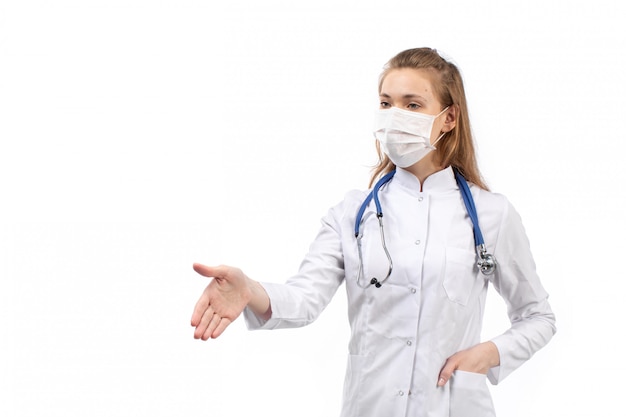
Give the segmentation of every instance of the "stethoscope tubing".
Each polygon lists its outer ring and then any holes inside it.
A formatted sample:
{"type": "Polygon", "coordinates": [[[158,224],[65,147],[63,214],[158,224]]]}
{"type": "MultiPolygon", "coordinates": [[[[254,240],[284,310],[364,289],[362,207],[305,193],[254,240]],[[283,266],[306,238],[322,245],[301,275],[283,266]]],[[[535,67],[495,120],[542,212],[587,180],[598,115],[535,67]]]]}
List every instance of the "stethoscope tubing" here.
{"type": "Polygon", "coordinates": [[[457,169],[453,169],[457,183],[459,186],[463,200],[467,209],[467,212],[472,222],[474,235],[475,246],[484,245],[484,241],[479,224],[477,212],[472,195],[466,180],[460,173],[457,169]]]}
{"type": "MultiPolygon", "coordinates": [[[[382,209],[378,195],[380,188],[390,181],[396,173],[394,169],[379,179],[365,199],[359,209],[356,217],[354,231],[357,242],[358,252],[360,263],[357,278],[357,284],[363,288],[365,288],[370,285],[374,285],[379,288],[389,277],[393,269],[393,262],[385,242],[383,222],[383,214],[382,209]],[[374,200],[376,211],[376,215],[378,219],[382,245],[389,262],[389,266],[387,274],[384,279],[378,280],[376,277],[372,278],[369,284],[365,286],[360,285],[360,280],[364,269],[361,244],[362,235],[360,231],[360,226],[363,219],[364,213],[372,200],[374,200]]],[[[453,168],[454,175],[467,211],[473,226],[473,232],[476,249],[479,258],[477,265],[482,273],[486,275],[491,275],[494,271],[496,266],[495,259],[491,254],[487,253],[482,233],[479,224],[477,212],[473,198],[467,182],[461,173],[455,168],[453,168]]]]}
{"type": "Polygon", "coordinates": [[[368,195],[362,204],[357,214],[355,225],[355,237],[359,237],[360,225],[361,221],[363,217],[365,210],[373,198],[375,203],[377,213],[377,217],[381,218],[383,216],[382,211],[381,205],[378,196],[378,192],[380,188],[392,179],[396,172],[396,170],[393,170],[378,180],[373,189],[368,195]]]}

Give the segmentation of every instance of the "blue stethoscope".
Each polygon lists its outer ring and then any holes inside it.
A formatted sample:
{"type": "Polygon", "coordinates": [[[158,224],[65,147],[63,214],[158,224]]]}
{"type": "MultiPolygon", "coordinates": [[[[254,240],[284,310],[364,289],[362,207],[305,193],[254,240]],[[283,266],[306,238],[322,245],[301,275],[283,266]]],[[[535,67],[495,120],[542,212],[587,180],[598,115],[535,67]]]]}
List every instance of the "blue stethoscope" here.
{"type": "MultiPolygon", "coordinates": [[[[380,188],[391,180],[397,171],[393,170],[378,180],[377,182],[362,204],[357,214],[355,225],[355,236],[357,240],[357,245],[360,264],[357,279],[357,284],[363,288],[373,285],[379,288],[391,275],[393,268],[393,262],[386,245],[384,234],[384,229],[382,220],[383,216],[382,210],[378,195],[380,188]],[[360,282],[363,271],[363,259],[362,255],[361,242],[363,235],[360,231],[360,227],[365,210],[373,198],[374,201],[379,225],[382,246],[389,262],[389,267],[385,279],[379,280],[374,276],[368,285],[362,286],[360,282]]],[[[473,225],[474,240],[478,257],[477,265],[481,272],[486,275],[490,275],[494,272],[496,265],[495,258],[487,252],[479,225],[478,218],[472,195],[469,189],[467,182],[457,169],[453,168],[455,178],[460,190],[466,208],[473,225]]]]}

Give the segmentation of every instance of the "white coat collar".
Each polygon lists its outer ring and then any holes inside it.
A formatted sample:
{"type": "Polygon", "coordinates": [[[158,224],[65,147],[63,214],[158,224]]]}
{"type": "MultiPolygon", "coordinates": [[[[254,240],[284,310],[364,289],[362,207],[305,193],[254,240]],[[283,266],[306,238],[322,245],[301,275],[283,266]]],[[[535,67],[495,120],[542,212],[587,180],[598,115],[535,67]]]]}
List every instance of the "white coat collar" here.
{"type": "Polygon", "coordinates": [[[451,167],[448,167],[432,174],[425,179],[423,186],[420,183],[419,179],[412,173],[402,168],[397,168],[396,173],[392,181],[412,194],[429,193],[444,193],[458,190],[458,186],[455,179],[453,171],[451,167]]]}

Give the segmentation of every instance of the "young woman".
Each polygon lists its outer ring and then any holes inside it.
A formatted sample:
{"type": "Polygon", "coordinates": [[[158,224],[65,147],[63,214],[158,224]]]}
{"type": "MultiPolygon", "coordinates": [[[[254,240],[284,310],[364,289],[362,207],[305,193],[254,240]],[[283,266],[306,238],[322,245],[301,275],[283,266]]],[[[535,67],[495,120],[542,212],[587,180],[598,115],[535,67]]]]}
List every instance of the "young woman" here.
{"type": "Polygon", "coordinates": [[[351,330],[342,417],[418,416],[495,416],[486,380],[497,384],[547,343],[555,332],[555,319],[548,302],[548,295],[540,283],[520,216],[504,196],[488,192],[477,167],[463,84],[458,68],[430,48],[418,48],[401,52],[387,63],[379,82],[380,108],[376,116],[375,134],[380,158],[368,191],[351,191],[340,204],[330,209],[297,274],[284,284],[258,283],[235,267],[193,265],[198,274],[213,278],[195,306],[191,322],[197,339],[217,338],[242,312],[250,329],[269,329],[304,326],[315,320],[332,298],[340,284],[346,282],[351,330]],[[490,282],[507,303],[511,328],[488,342],[479,340],[487,291],[490,282]]]}

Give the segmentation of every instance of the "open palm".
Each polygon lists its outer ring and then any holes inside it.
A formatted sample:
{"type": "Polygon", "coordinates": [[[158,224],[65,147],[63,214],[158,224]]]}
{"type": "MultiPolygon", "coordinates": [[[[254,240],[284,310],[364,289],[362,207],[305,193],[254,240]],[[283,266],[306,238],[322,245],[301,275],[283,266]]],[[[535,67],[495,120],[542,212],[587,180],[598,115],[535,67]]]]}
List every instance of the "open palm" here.
{"type": "Polygon", "coordinates": [[[195,327],[194,338],[205,340],[218,337],[241,313],[247,305],[251,297],[250,290],[247,284],[247,278],[240,269],[226,266],[211,267],[200,264],[194,264],[193,268],[199,274],[212,279],[202,294],[195,307],[190,324],[195,327]]]}

